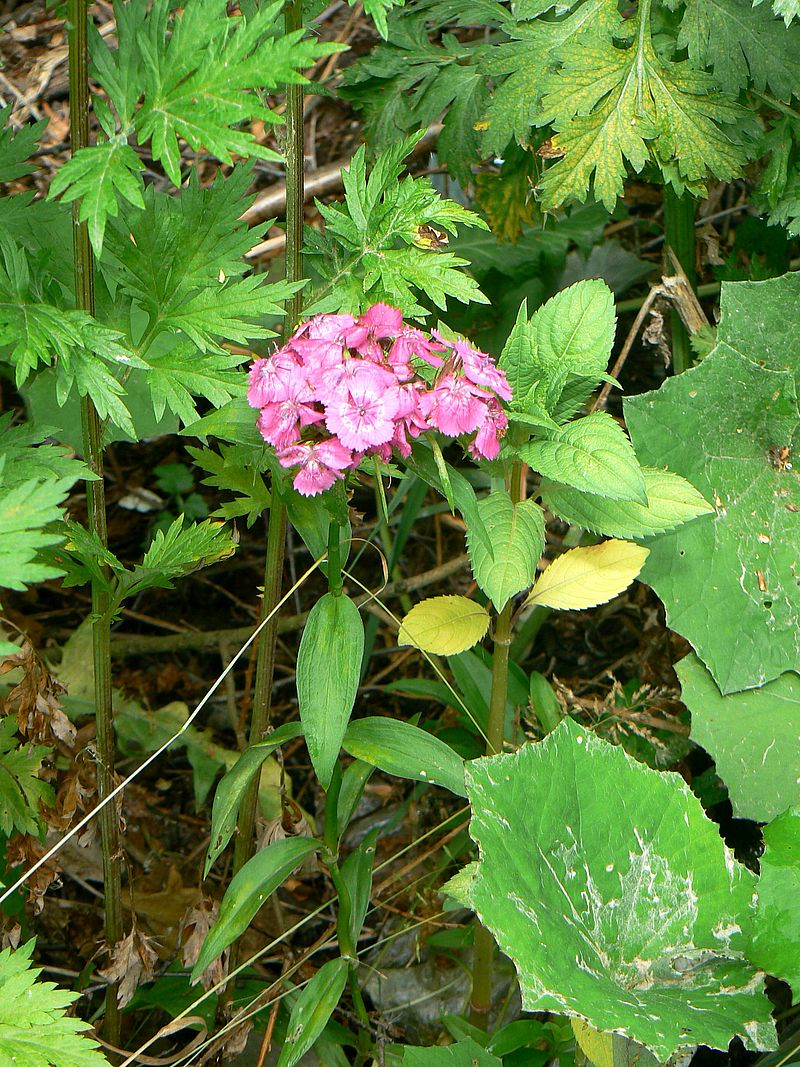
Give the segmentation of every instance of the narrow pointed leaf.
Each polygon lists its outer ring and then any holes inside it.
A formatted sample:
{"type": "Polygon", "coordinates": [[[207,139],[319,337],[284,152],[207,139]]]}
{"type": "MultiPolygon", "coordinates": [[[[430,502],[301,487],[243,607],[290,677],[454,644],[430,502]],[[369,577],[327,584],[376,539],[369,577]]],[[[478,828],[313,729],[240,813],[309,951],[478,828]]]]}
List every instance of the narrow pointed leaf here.
{"type": "Polygon", "coordinates": [[[317,776],[324,789],[328,788],[358,689],[364,646],[364,628],[357,606],[346,596],[327,593],[315,605],[311,612],[302,637],[297,659],[297,688],[299,708],[309,753],[317,776]]]}
{"type": "Polygon", "coordinates": [[[341,958],[327,962],[303,988],[291,1012],[287,1027],[286,1038],[277,1063],[277,1067],[294,1067],[312,1047],[324,1029],[337,1005],[345,987],[349,966],[346,960],[341,958]]]}
{"type": "Polygon", "coordinates": [[[381,717],[370,717],[350,723],[342,745],[349,754],[390,774],[445,787],[457,795],[464,796],[464,762],[452,748],[442,740],[407,722],[381,717]]]}
{"type": "Polygon", "coordinates": [[[296,868],[321,845],[316,839],[301,836],[285,838],[272,843],[252,857],[233,878],[223,898],[218,918],[206,937],[191,976],[192,982],[196,982],[205,969],[237,938],[243,933],[256,913],[268,898],[296,868]]]}

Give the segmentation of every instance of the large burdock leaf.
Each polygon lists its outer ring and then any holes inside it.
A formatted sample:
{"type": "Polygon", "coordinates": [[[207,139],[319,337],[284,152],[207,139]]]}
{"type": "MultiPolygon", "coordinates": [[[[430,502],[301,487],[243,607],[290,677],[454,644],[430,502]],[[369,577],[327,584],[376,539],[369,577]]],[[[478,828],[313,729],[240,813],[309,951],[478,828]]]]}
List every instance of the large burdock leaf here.
{"type": "Polygon", "coordinates": [[[625,401],[626,422],[640,460],[652,466],[667,466],[690,481],[715,507],[715,513],[648,541],[651,551],[643,576],[665,603],[669,625],[690,641],[724,694],[761,685],[787,670],[800,670],[800,590],[797,583],[797,546],[800,541],[800,473],[792,449],[800,424],[796,380],[800,372],[800,349],[791,310],[800,304],[800,273],[762,282],[723,284],[717,345],[699,366],[666,382],[660,389],[625,401]]]}
{"type": "Polygon", "coordinates": [[[694,654],[682,659],[676,668],[681,682],[683,700],[692,713],[691,738],[713,757],[719,775],[727,785],[735,816],[765,822],[780,814],[800,796],[800,676],[787,672],[758,689],[723,695],[710,674],[694,654]]]}
{"type": "Polygon", "coordinates": [[[596,545],[571,549],[553,561],[535,585],[528,602],[562,610],[580,610],[607,602],[627,588],[640,572],[648,554],[648,549],[623,540],[612,539],[596,545]]]}
{"type": "Polygon", "coordinates": [[[536,567],[544,548],[545,526],[543,511],[535,501],[529,500],[514,504],[505,490],[493,492],[479,502],[478,509],[493,548],[493,556],[489,552],[483,540],[471,534],[468,523],[468,541],[469,553],[475,579],[481,589],[491,600],[496,610],[501,612],[510,597],[532,585],[536,575],[536,567]]]}
{"type": "Polygon", "coordinates": [[[785,812],[767,826],[764,831],[765,851],[761,861],[761,875],[758,888],[758,901],[753,938],[747,954],[758,966],[788,982],[792,988],[795,1002],[800,998],[800,806],[795,806],[785,812]]]}
{"type": "Polygon", "coordinates": [[[620,1032],[647,1047],[663,1062],[679,1048],[702,1043],[721,1049],[737,1034],[752,1048],[774,1047],[776,1038],[759,972],[744,960],[745,934],[751,923],[756,877],[735,861],[681,776],[653,771],[566,719],[540,743],[526,745],[515,753],[467,763],[467,788],[472,810],[470,833],[479,845],[480,860],[465,897],[517,967],[525,1011],[553,1011],[583,1018],[598,1030],[620,1032]]]}
{"type": "Polygon", "coordinates": [[[454,655],[467,650],[483,638],[489,626],[489,614],[483,606],[463,596],[446,595],[429,598],[414,606],[401,623],[397,640],[400,645],[411,645],[429,653],[441,655],[454,655]]]}

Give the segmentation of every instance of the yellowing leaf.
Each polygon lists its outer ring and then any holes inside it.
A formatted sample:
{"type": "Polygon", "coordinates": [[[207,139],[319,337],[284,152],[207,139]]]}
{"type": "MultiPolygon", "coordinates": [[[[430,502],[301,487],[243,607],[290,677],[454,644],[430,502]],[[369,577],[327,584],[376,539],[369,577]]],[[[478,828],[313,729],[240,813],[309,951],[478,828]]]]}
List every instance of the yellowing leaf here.
{"type": "Polygon", "coordinates": [[[489,614],[481,605],[463,596],[448,595],[429,598],[414,606],[402,622],[398,637],[399,644],[413,646],[430,653],[440,655],[455,655],[472,647],[485,635],[489,624],[489,614]]]}
{"type": "Polygon", "coordinates": [[[536,584],[527,602],[562,610],[584,609],[609,601],[629,586],[638,575],[649,553],[648,549],[623,540],[612,539],[593,546],[574,548],[563,554],[550,565],[536,584]]]}

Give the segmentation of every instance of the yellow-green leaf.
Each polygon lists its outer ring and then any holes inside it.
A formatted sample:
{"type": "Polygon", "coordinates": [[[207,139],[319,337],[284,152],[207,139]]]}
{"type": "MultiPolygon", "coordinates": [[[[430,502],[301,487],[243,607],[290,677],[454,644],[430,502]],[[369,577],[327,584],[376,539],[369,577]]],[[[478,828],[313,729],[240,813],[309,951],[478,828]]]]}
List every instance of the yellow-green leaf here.
{"type": "Polygon", "coordinates": [[[413,646],[430,653],[440,655],[455,655],[472,647],[485,635],[489,624],[489,613],[479,604],[463,596],[448,595],[429,598],[414,606],[402,622],[398,637],[399,644],[413,646]]]}
{"type": "Polygon", "coordinates": [[[611,539],[597,545],[571,549],[551,563],[534,587],[528,602],[563,610],[583,609],[607,602],[627,588],[638,575],[649,553],[644,547],[618,539],[611,539]]]}

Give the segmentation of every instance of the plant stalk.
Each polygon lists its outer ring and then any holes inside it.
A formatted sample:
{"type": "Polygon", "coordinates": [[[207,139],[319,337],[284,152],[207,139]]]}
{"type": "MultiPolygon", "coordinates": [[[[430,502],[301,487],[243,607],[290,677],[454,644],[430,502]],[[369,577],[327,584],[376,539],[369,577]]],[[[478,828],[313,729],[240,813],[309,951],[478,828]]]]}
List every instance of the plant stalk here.
{"type": "MultiPolygon", "coordinates": [[[[695,265],[695,199],[687,194],[679,196],[668,182],[664,187],[663,200],[666,245],[671,249],[684,271],[693,291],[697,292],[697,281],[695,265]]],[[[689,334],[676,310],[671,310],[672,353],[673,370],[676,375],[691,367],[692,355],[689,334]]]]}
{"type": "MultiPolygon", "coordinates": [[[[96,724],[97,772],[98,799],[102,802],[113,791],[115,784],[115,745],[113,720],[110,639],[109,596],[101,582],[93,581],[91,586],[92,604],[92,638],[96,724]]],[[[86,0],[68,0],[70,133],[72,154],[89,145],[89,106],[87,17],[86,0]]],[[[104,931],[109,954],[122,939],[121,878],[119,828],[115,804],[103,805],[99,815],[104,886],[104,931]]],[[[108,544],[104,484],[101,422],[91,398],[86,396],[81,399],[82,440],[85,463],[98,480],[87,482],[88,525],[105,549],[108,544]]],[[[75,200],[72,211],[75,291],[76,308],[94,315],[94,264],[87,224],[79,221],[78,204],[75,200]]],[[[120,1020],[117,998],[117,983],[110,983],[106,989],[103,1033],[109,1044],[120,1045],[120,1020]]]]}
{"type": "MultiPolygon", "coordinates": [[[[505,712],[508,692],[509,658],[511,642],[512,600],[509,600],[497,617],[494,630],[492,669],[492,684],[489,707],[486,750],[488,756],[502,752],[505,730],[505,712]]],[[[476,920],[474,928],[473,982],[470,1009],[470,1022],[481,1029],[487,1030],[492,998],[492,982],[495,945],[494,940],[488,930],[476,920]]],[[[521,464],[515,461],[507,487],[512,500],[516,504],[520,500],[521,464]]]]}
{"type": "MultiPolygon", "coordinates": [[[[302,256],[304,193],[303,93],[301,84],[287,85],[285,120],[286,211],[286,235],[285,276],[288,282],[302,279],[302,256]]],[[[251,745],[263,740],[268,730],[271,716],[271,699],[278,628],[277,612],[262,631],[258,642],[256,673],[249,739],[251,745]]],[[[270,614],[280,598],[285,549],[287,516],[285,504],[273,485],[269,514],[261,619],[270,614]]],[[[258,780],[257,775],[243,796],[237,826],[238,831],[234,851],[234,873],[238,872],[252,855],[254,846],[254,830],[258,797],[258,780]]],[[[290,33],[302,28],[303,0],[289,0],[284,9],[285,31],[290,33]]],[[[288,338],[293,332],[299,320],[302,304],[300,292],[291,297],[286,308],[284,336],[288,338]]]]}

